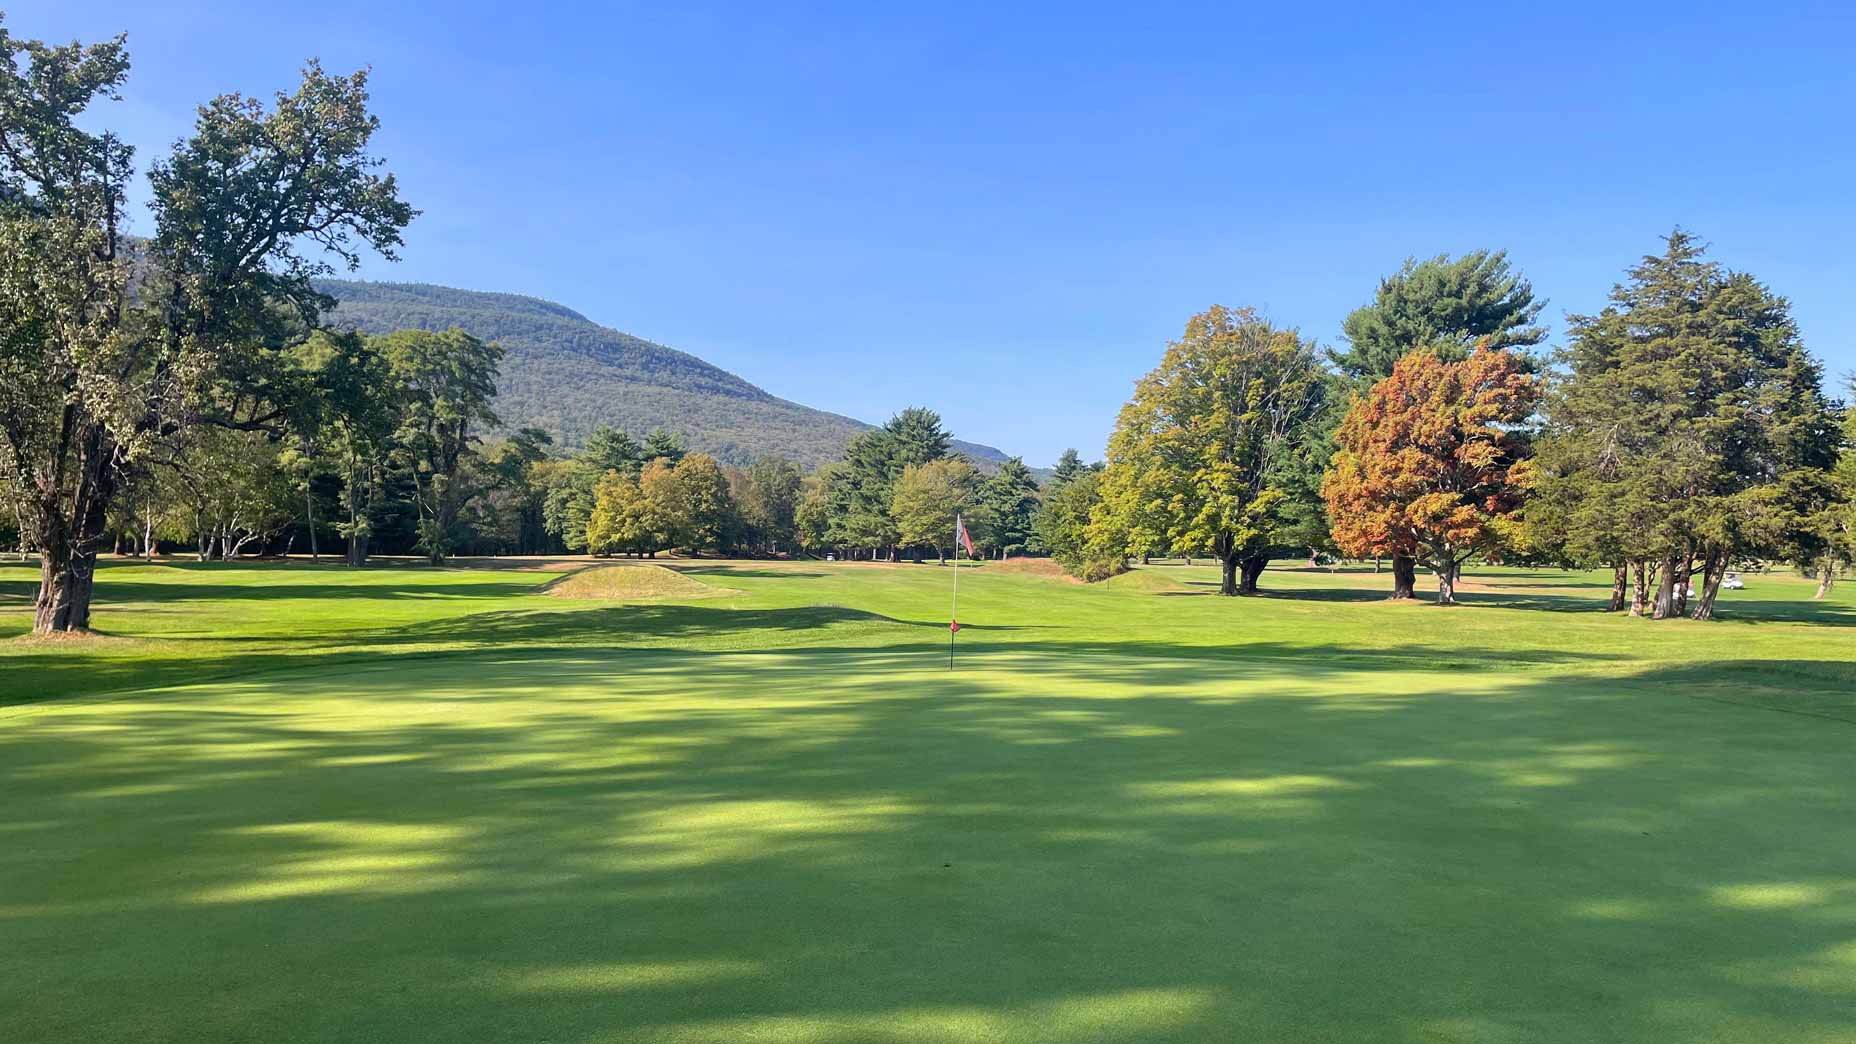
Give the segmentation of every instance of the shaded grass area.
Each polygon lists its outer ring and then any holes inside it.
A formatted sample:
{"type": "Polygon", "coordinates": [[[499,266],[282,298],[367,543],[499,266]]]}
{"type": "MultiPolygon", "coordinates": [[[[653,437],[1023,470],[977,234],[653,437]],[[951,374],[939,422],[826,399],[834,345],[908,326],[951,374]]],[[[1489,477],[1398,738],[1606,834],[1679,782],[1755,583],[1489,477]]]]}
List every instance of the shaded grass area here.
{"type": "MultiPolygon", "coordinates": [[[[1165,597],[1216,574],[1181,568],[1117,590],[974,572],[962,578],[961,669],[945,671],[945,570],[776,569],[705,563],[690,570],[743,596],[691,605],[574,605],[533,593],[549,577],[478,572],[213,569],[107,575],[112,643],[5,647],[1,693],[41,684],[69,696],[135,689],[115,698],[43,700],[0,712],[0,1024],[18,1040],[263,1041],[1717,1041],[1856,1041],[1856,827],[1852,807],[1851,641],[1842,603],[1760,613],[1795,589],[1757,580],[1721,625],[1662,624],[1515,606],[1501,591],[1459,609],[1385,605],[1359,575],[1270,574],[1281,594],[1255,600],[1165,597]],[[151,690],[192,674],[212,683],[151,690]]],[[[1583,588],[1580,578],[1515,573],[1503,584],[1583,588]]]]}

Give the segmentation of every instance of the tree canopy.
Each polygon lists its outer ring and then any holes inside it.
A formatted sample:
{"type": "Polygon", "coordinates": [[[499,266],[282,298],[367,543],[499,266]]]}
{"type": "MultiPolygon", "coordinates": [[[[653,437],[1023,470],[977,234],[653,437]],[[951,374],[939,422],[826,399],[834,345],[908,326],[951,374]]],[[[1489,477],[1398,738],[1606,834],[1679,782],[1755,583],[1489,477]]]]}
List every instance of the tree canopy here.
{"type": "Polygon", "coordinates": [[[1511,268],[1505,251],[1476,250],[1454,260],[1444,253],[1423,261],[1408,258],[1399,271],[1381,281],[1372,301],[1347,315],[1342,329],[1349,348],[1334,353],[1335,364],[1348,376],[1369,382],[1389,376],[1399,357],[1427,347],[1447,362],[1464,358],[1479,345],[1507,349],[1523,349],[1543,342],[1547,330],[1535,323],[1545,303],[1535,300],[1531,284],[1511,268]]]}
{"type": "Polygon", "coordinates": [[[1356,556],[1400,554],[1423,560],[1438,576],[1440,603],[1453,603],[1459,569],[1470,556],[1500,546],[1504,524],[1519,510],[1523,497],[1528,446],[1519,428],[1531,416],[1539,396],[1539,382],[1511,351],[1484,347],[1462,361],[1448,361],[1429,349],[1405,356],[1349,410],[1336,436],[1337,448],[1323,489],[1337,545],[1356,556]]]}
{"type": "Polygon", "coordinates": [[[1216,306],[1190,319],[1182,338],[1170,345],[1159,366],[1140,381],[1111,434],[1095,523],[1097,543],[1124,553],[1143,554],[1167,548],[1214,555],[1223,565],[1222,594],[1254,593],[1280,529],[1288,495],[1281,480],[1296,450],[1316,438],[1328,396],[1315,345],[1292,330],[1279,329],[1250,310],[1216,306]]]}
{"type": "Polygon", "coordinates": [[[148,172],[153,239],[134,244],[123,224],[134,153],[112,133],[88,131],[77,119],[93,102],[118,98],[130,67],[124,40],[54,46],[17,39],[0,26],[0,323],[0,426],[8,443],[6,484],[30,506],[30,539],[42,569],[34,630],[48,632],[87,628],[94,564],[116,493],[162,442],[195,422],[248,430],[281,425],[297,391],[289,350],[308,336],[328,302],[310,283],[339,263],[354,268],[365,249],[391,257],[414,213],[368,148],[378,123],[367,108],[366,72],[334,77],[310,61],[295,92],[278,94],[271,104],[227,94],[200,107],[193,130],[148,172]]]}
{"type": "Polygon", "coordinates": [[[1737,561],[1752,556],[1793,557],[1812,540],[1813,524],[1835,495],[1830,476],[1840,442],[1835,411],[1822,390],[1821,367],[1805,350],[1787,302],[1751,277],[1706,260],[1702,244],[1678,229],[1666,237],[1664,252],[1644,257],[1611,293],[1611,304],[1597,315],[1571,317],[1573,337],[1561,359],[1568,372],[1549,399],[1536,535],[1555,533],[1571,557],[1633,572],[1632,612],[1648,610],[1656,619],[1683,614],[1692,572],[1701,570],[1703,585],[1693,616],[1708,618],[1721,577],[1737,561]]]}

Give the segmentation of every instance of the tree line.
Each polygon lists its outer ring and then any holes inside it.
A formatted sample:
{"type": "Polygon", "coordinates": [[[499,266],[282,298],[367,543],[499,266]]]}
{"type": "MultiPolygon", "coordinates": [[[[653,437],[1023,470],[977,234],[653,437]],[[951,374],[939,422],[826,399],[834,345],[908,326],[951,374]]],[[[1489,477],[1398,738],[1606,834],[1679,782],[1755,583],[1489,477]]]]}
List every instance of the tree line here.
{"type": "Polygon", "coordinates": [[[1567,345],[1549,354],[1534,290],[1499,251],[1408,261],[1343,323],[1344,348],[1330,349],[1251,310],[1214,307],[1191,318],[1121,411],[1101,463],[1068,451],[1042,487],[1019,458],[987,471],[960,454],[934,412],[916,406],[850,439],[841,458],[808,473],[774,453],[737,469],[685,449],[676,433],[598,429],[573,453],[536,428],[500,433],[494,404],[503,350],[458,329],[370,335],[324,328],[331,302],[312,281],[373,253],[392,259],[414,212],[369,146],[379,122],[368,112],[365,72],[338,77],[310,62],[297,87],[266,102],[231,94],[202,105],[194,130],[146,170],[153,232],[132,237],[125,216],[134,155],[115,135],[79,126],[92,101],[117,97],[130,68],[123,40],[53,46],[11,37],[0,24],[0,449],[0,525],[40,561],[35,631],[86,629],[95,567],[103,550],[185,544],[204,560],[289,550],[364,565],[372,554],[595,553],[832,554],[849,559],[947,558],[959,516],[984,557],[1049,554],[1083,579],[1102,579],[1149,555],[1209,556],[1222,565],[1222,594],[1255,594],[1275,557],[1339,555],[1388,561],[1394,598],[1413,598],[1418,566],[1429,568],[1446,603],[1471,559],[1603,567],[1614,576],[1611,608],[1651,617],[1710,616],[1725,572],[1753,560],[1794,560],[1820,578],[1820,596],[1856,558],[1856,472],[1850,414],[1830,396],[1784,300],[1754,278],[1707,259],[1700,243],[1680,229],[1628,271],[1599,313],[1570,316],[1567,345]]]}
{"type": "Polygon", "coordinates": [[[1419,564],[1436,575],[1439,602],[1453,603],[1463,566],[1473,558],[1609,569],[1615,579],[1609,609],[1645,616],[1710,618],[1725,572],[1755,561],[1794,561],[1819,578],[1821,598],[1856,554],[1856,420],[1824,391],[1822,366],[1805,348],[1788,302],[1753,277],[1708,260],[1695,237],[1679,229],[1630,269],[1597,315],[1570,315],[1567,346],[1548,354],[1533,289],[1498,251],[1409,262],[1344,322],[1346,349],[1328,351],[1251,311],[1215,307],[1193,318],[1120,413],[1099,478],[1066,494],[1067,539],[1051,543],[1079,575],[1107,575],[1135,557],[1164,552],[1209,554],[1223,563],[1223,594],[1253,593],[1273,556],[1326,553],[1390,560],[1393,598],[1412,598],[1419,564]]]}

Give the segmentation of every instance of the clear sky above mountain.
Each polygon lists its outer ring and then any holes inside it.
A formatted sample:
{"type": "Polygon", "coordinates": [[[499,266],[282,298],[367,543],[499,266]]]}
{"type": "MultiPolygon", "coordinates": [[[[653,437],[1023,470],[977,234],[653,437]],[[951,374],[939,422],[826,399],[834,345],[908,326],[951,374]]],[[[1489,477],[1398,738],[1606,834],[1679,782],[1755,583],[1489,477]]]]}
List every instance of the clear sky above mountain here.
{"type": "Polygon", "coordinates": [[[1302,5],[1257,12],[1242,5],[885,5],[708,7],[692,4],[156,4],[62,0],[6,5],[14,33],[63,41],[128,32],[135,66],[125,99],[101,115],[151,156],[189,127],[193,106],[218,92],[286,89],[310,55],[339,71],[371,63],[381,151],[422,214],[399,265],[368,264],[361,276],[525,293],[560,301],[610,326],[694,353],[798,402],[878,422],[911,403],[939,409],[954,433],[1049,463],[1066,444],[1096,455],[1126,393],[1192,313],[1214,302],[1252,306],[1331,343],[1343,319],[1404,256],[1503,247],[1548,300],[1557,342],[1563,311],[1594,311],[1623,269],[1678,222],[1712,243],[1715,258],[1754,273],[1792,298],[1808,342],[1838,378],[1856,366],[1856,210],[1849,201],[1856,150],[1856,16],[1848,5],[1584,5],[1302,5]]]}

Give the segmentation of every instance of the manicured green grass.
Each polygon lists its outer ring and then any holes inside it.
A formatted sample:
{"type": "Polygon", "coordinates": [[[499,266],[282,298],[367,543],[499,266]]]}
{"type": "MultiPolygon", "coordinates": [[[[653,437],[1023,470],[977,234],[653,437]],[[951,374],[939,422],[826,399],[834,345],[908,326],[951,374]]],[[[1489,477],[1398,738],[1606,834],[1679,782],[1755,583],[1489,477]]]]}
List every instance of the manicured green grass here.
{"type": "MultiPolygon", "coordinates": [[[[1272,569],[1264,599],[1216,599],[1212,569],[1158,568],[1091,588],[979,568],[962,575],[958,669],[947,670],[947,571],[932,566],[718,563],[683,568],[729,595],[628,603],[541,595],[558,571],[113,564],[100,578],[99,639],[0,642],[0,1040],[34,1041],[808,1041],[1856,1041],[1856,606],[1787,577],[1752,577],[1715,624],[1649,623],[1596,613],[1598,578],[1521,570],[1474,576],[1464,607],[1385,604],[1385,576],[1272,569]]],[[[24,631],[30,570],[0,565],[0,638],[24,631]]]]}

